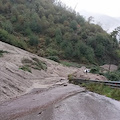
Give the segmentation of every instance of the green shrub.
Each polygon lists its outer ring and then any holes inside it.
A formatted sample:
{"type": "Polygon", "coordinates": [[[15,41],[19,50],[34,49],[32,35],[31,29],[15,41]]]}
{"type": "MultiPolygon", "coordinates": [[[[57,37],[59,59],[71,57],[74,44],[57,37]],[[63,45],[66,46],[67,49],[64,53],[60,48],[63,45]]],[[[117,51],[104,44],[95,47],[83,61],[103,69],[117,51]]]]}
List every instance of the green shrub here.
{"type": "Polygon", "coordinates": [[[58,51],[57,50],[50,47],[49,49],[48,47],[46,51],[47,55],[48,56],[57,56],[58,55],[58,51]]]}
{"type": "Polygon", "coordinates": [[[62,64],[69,67],[77,67],[79,68],[83,65],[73,62],[65,61],[61,61],[62,64]]]}
{"type": "Polygon", "coordinates": [[[29,66],[27,65],[23,65],[25,66],[21,66],[19,69],[30,72],[31,74],[31,70],[29,66]]]}
{"type": "Polygon", "coordinates": [[[74,78],[73,74],[69,74],[68,77],[69,82],[72,82],[70,81],[74,78]]]}
{"type": "Polygon", "coordinates": [[[32,35],[29,37],[29,44],[32,46],[37,46],[39,44],[39,40],[38,36],[32,35]]]}
{"type": "Polygon", "coordinates": [[[32,67],[33,69],[41,70],[42,68],[43,70],[47,70],[47,66],[46,63],[40,60],[38,58],[32,58],[32,60],[26,58],[22,60],[22,63],[26,66],[22,68],[25,69],[29,68],[30,70],[32,67]],[[32,61],[33,60],[33,61],[32,61]],[[26,68],[27,67],[27,68],[26,68]]]}
{"type": "Polygon", "coordinates": [[[120,72],[109,72],[105,74],[104,74],[108,79],[112,81],[116,81],[120,80],[120,72]]]}
{"type": "Polygon", "coordinates": [[[4,42],[8,43],[17,47],[21,47],[19,48],[26,49],[27,48],[27,44],[22,40],[18,39],[17,37],[13,35],[8,33],[6,30],[0,29],[0,40],[4,42]]]}
{"type": "Polygon", "coordinates": [[[92,73],[98,74],[100,70],[100,68],[98,67],[92,67],[90,71],[92,73]]]}
{"type": "Polygon", "coordinates": [[[118,65],[118,71],[120,71],[120,65],[118,65]]]}
{"type": "Polygon", "coordinates": [[[40,69],[47,70],[47,66],[46,63],[36,58],[32,58],[35,62],[33,64],[33,68],[35,69],[42,70],[40,69]]]}
{"type": "Polygon", "coordinates": [[[3,55],[3,52],[1,50],[0,52],[0,57],[4,56],[3,55]]]}
{"type": "Polygon", "coordinates": [[[3,55],[3,53],[9,53],[6,51],[0,50],[0,57],[4,56],[3,55]]]}
{"type": "Polygon", "coordinates": [[[51,56],[47,57],[47,58],[56,62],[60,63],[59,57],[57,56],[51,56]]]}

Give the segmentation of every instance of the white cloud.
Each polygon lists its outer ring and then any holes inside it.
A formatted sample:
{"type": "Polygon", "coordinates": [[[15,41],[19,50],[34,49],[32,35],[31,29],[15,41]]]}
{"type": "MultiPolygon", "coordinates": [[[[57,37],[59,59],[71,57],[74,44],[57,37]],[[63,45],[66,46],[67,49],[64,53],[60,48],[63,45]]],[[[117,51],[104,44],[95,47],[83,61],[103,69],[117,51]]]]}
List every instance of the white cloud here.
{"type": "Polygon", "coordinates": [[[119,16],[120,18],[120,3],[119,5],[120,1],[118,0],[60,0],[67,5],[72,7],[74,9],[76,5],[76,9],[75,9],[76,11],[85,10],[91,12],[99,13],[104,14],[111,16],[117,17],[119,16]]]}

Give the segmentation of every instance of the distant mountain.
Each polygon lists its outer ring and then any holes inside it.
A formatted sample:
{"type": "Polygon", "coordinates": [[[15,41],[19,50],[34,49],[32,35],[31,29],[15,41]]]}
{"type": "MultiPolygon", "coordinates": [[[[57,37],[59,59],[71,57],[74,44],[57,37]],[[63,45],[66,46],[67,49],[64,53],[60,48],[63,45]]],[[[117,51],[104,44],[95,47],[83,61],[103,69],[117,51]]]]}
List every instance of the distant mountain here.
{"type": "Polygon", "coordinates": [[[105,15],[101,14],[92,13],[85,11],[80,11],[80,14],[84,16],[82,17],[85,17],[85,19],[89,19],[87,18],[91,16],[95,19],[92,19],[95,21],[92,23],[98,24],[106,31],[109,33],[115,29],[116,27],[120,26],[120,17],[117,18],[105,15]]]}

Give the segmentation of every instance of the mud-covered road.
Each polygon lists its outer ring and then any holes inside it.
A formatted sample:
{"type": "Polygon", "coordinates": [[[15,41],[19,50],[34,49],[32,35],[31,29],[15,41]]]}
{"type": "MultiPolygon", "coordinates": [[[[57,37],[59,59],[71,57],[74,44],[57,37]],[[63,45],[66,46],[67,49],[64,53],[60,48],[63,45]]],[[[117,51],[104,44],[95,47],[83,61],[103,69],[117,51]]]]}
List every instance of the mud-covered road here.
{"type": "Polygon", "coordinates": [[[33,113],[38,110],[42,110],[46,109],[51,105],[56,103],[66,98],[76,94],[84,91],[84,89],[79,87],[80,86],[76,86],[76,87],[73,85],[70,85],[66,86],[59,86],[54,88],[50,88],[43,91],[41,91],[41,89],[36,90],[31,93],[25,95],[18,98],[13,99],[9,101],[5,102],[1,104],[0,105],[0,120],[14,120],[16,118],[22,117],[22,116],[31,114],[32,113],[33,113]]]}
{"type": "Polygon", "coordinates": [[[66,86],[58,86],[41,91],[41,89],[36,90],[31,93],[25,95],[18,98],[12,99],[9,101],[0,104],[0,120],[120,120],[120,102],[111,99],[97,94],[85,91],[85,89],[74,85],[69,84],[66,86]]]}

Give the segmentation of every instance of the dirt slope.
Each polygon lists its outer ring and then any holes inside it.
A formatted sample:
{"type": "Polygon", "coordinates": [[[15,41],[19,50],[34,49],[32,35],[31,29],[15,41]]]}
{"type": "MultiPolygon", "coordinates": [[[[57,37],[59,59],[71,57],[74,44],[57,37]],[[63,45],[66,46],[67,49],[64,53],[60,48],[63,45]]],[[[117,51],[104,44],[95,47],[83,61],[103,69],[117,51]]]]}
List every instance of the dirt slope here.
{"type": "Polygon", "coordinates": [[[83,72],[83,67],[81,68],[66,67],[53,61],[46,59],[30,53],[23,50],[7,44],[2,42],[0,42],[0,50],[6,51],[9,53],[4,53],[4,57],[0,57],[0,101],[3,101],[13,97],[15,97],[31,91],[34,88],[46,88],[50,87],[61,80],[62,79],[67,79],[68,74],[75,73],[77,73],[78,76],[82,76],[81,75],[86,78],[88,77],[90,79],[102,79],[103,76],[93,75],[89,73],[87,76],[83,72]],[[31,68],[31,72],[25,71],[20,69],[21,66],[24,66],[22,60],[26,59],[32,61],[33,61],[33,58],[37,58],[37,59],[42,61],[46,63],[47,67],[47,70],[39,70],[31,68]]]}

